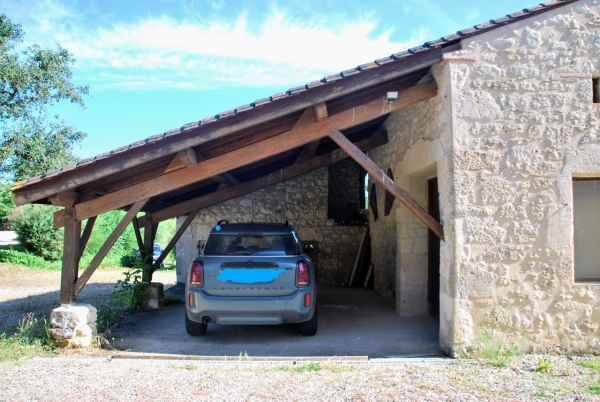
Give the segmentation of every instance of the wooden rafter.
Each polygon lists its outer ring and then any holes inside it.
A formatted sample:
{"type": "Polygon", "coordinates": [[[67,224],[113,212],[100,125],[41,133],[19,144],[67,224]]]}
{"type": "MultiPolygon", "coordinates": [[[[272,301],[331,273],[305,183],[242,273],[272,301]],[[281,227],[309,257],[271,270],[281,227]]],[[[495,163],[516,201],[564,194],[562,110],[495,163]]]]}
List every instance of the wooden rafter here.
{"type": "Polygon", "coordinates": [[[321,140],[319,139],[318,139],[304,146],[304,147],[298,156],[295,163],[298,163],[309,159],[314,156],[319,146],[321,140]]]}
{"type": "MultiPolygon", "coordinates": [[[[187,214],[191,211],[198,210],[224,201],[251,193],[258,190],[304,174],[309,172],[339,161],[348,157],[346,153],[339,149],[326,154],[317,156],[305,161],[293,165],[263,177],[221,190],[215,192],[204,196],[189,200],[157,211],[152,214],[153,221],[158,222],[178,216],[187,214]]],[[[377,134],[360,141],[356,144],[359,149],[366,151],[388,143],[387,132],[378,130],[377,134]]]]}
{"type": "Polygon", "coordinates": [[[258,110],[241,113],[211,124],[183,132],[178,135],[155,142],[150,141],[142,146],[133,147],[126,152],[116,154],[106,159],[69,171],[47,180],[21,188],[14,186],[13,193],[15,203],[19,205],[40,200],[57,193],[70,190],[115,173],[170,155],[181,150],[199,145],[228,135],[290,114],[314,105],[371,87],[380,83],[429,67],[442,60],[443,53],[460,49],[460,43],[443,48],[436,48],[415,54],[405,59],[383,65],[330,84],[317,87],[305,92],[264,105],[258,110]]]}
{"type": "MultiPolygon", "coordinates": [[[[106,195],[99,198],[75,205],[76,219],[80,220],[128,205],[140,200],[178,189],[199,181],[222,173],[307,144],[328,135],[332,132],[349,128],[431,98],[437,94],[437,87],[434,81],[428,81],[400,92],[398,98],[393,104],[389,104],[384,97],[336,114],[321,122],[316,121],[313,108],[307,108],[292,130],[256,143],[249,147],[244,147],[185,168],[165,174],[161,176],[106,195]]],[[[55,227],[62,227],[64,223],[64,211],[58,211],[55,215],[55,227]]]]}
{"type": "MultiPolygon", "coordinates": [[[[75,297],[81,290],[119,237],[131,221],[146,203],[148,200],[147,198],[135,202],[110,235],[94,257],[87,268],[77,280],[75,284],[73,297],[75,297]]],[[[63,272],[63,280],[61,283],[61,289],[64,282],[64,270],[63,272]]],[[[66,238],[64,242],[68,242],[66,238]]]]}
{"type": "Polygon", "coordinates": [[[313,107],[317,122],[318,121],[323,121],[327,119],[328,117],[328,112],[327,107],[325,102],[321,102],[321,103],[314,105],[313,107]]]}
{"type": "Polygon", "coordinates": [[[444,233],[441,224],[436,220],[412,198],[409,193],[397,186],[392,179],[389,178],[373,161],[351,142],[338,130],[329,134],[330,138],[334,141],[360,165],[378,182],[401,202],[423,222],[441,239],[444,240],[444,233]]]}

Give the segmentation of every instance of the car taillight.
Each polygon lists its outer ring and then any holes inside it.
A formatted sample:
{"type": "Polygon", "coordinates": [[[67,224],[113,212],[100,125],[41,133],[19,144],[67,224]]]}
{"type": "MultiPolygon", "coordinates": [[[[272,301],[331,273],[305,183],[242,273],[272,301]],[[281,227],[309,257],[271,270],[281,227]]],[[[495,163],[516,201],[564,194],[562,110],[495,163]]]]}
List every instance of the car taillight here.
{"type": "Polygon", "coordinates": [[[297,263],[296,276],[296,286],[299,287],[308,287],[310,283],[310,273],[308,264],[304,261],[300,261],[297,263]]]}
{"type": "Polygon", "coordinates": [[[204,268],[202,262],[194,262],[191,268],[190,275],[190,286],[201,287],[203,286],[203,272],[204,268]]]}

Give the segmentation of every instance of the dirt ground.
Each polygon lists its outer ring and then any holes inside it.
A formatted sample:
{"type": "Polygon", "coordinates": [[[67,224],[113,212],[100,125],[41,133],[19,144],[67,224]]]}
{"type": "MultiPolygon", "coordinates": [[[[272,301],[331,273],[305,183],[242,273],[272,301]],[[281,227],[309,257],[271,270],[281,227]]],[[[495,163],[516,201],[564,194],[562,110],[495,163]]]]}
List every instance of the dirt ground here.
{"type": "MultiPolygon", "coordinates": [[[[15,265],[0,263],[0,332],[12,330],[24,316],[31,312],[36,317],[48,316],[52,309],[59,306],[60,271],[33,269],[15,265]]],[[[87,303],[98,306],[109,300],[118,280],[124,278],[123,273],[127,268],[99,268],[92,276],[79,295],[77,302],[82,303],[87,303]]],[[[176,283],[176,277],[175,270],[158,270],[153,277],[153,281],[163,283],[167,289],[176,283]]]]}

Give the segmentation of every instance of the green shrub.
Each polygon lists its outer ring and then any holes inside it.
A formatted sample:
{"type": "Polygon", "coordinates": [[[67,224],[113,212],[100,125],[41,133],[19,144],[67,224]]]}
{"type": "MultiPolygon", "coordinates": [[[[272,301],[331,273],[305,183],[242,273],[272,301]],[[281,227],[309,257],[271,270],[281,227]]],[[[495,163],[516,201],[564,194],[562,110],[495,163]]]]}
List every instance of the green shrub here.
{"type": "Polygon", "coordinates": [[[31,253],[12,250],[0,250],[0,262],[8,263],[10,264],[21,265],[33,268],[44,269],[53,269],[60,270],[62,265],[62,261],[47,261],[40,257],[31,253]]]}
{"type": "Polygon", "coordinates": [[[63,230],[53,228],[53,214],[56,209],[52,206],[40,205],[32,205],[30,204],[16,209],[11,219],[11,227],[17,234],[20,244],[28,251],[49,261],[57,261],[62,257],[63,230]]]}
{"type": "Polygon", "coordinates": [[[479,339],[475,342],[474,346],[473,357],[480,359],[495,367],[505,367],[517,356],[521,354],[522,346],[522,341],[519,340],[510,342],[502,336],[497,338],[493,336],[492,332],[486,329],[479,335],[479,339]]]}

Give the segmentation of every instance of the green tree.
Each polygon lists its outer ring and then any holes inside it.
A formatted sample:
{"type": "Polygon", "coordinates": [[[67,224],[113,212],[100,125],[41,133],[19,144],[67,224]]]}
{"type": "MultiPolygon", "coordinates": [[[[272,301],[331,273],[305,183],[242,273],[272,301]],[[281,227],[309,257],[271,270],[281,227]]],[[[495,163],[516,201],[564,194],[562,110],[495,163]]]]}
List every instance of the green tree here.
{"type": "Polygon", "coordinates": [[[83,96],[89,93],[88,86],[73,85],[71,66],[76,62],[68,51],[58,46],[56,50],[44,49],[37,45],[32,45],[22,50],[17,49],[23,41],[24,33],[19,24],[14,24],[3,13],[0,17],[0,172],[7,178],[13,180],[22,180],[75,161],[72,148],[83,140],[85,134],[67,125],[57,117],[49,118],[47,108],[61,101],[69,101],[84,107],[83,96]]]}

